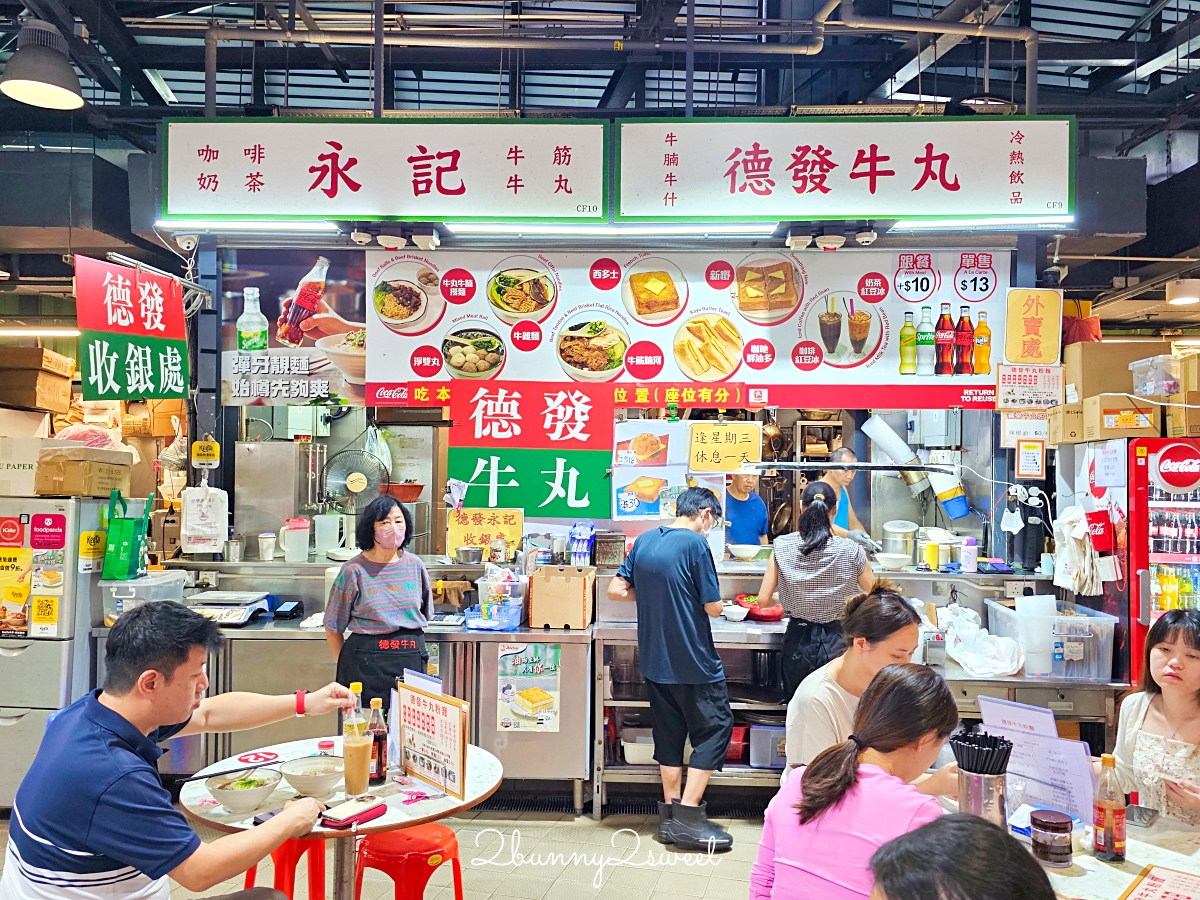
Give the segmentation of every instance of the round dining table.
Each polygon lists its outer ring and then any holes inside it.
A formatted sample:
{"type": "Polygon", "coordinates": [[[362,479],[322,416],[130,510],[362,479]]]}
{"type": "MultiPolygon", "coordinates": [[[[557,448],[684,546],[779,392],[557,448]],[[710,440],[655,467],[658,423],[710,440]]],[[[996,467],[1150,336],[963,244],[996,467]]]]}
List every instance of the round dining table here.
{"type": "MultiPolygon", "coordinates": [[[[407,828],[452,816],[484,801],[496,791],[503,778],[503,765],[494,755],[474,745],[468,745],[465,786],[463,799],[439,792],[414,777],[410,785],[403,785],[390,779],[386,784],[369,788],[370,792],[388,805],[385,814],[351,830],[333,830],[318,824],[305,838],[330,840],[334,845],[333,900],[355,900],[356,837],[407,828]],[[433,797],[406,803],[412,791],[424,791],[433,797]]],[[[297,797],[297,793],[284,779],[259,808],[246,813],[231,813],[213,799],[201,776],[255,767],[271,768],[294,759],[318,755],[318,739],[308,739],[267,746],[220,761],[198,772],[195,780],[185,783],[180,794],[180,803],[188,818],[221,832],[236,833],[252,828],[254,816],[281,808],[284,803],[297,797]]],[[[339,791],[324,803],[330,807],[345,800],[344,791],[339,791]]],[[[336,736],[334,755],[341,756],[341,738],[336,736]]]]}

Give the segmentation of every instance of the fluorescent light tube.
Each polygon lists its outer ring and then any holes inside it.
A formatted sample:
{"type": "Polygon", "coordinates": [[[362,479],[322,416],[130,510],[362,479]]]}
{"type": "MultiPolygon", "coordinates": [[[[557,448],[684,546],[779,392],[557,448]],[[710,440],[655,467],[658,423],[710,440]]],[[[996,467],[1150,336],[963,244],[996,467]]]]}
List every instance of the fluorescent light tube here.
{"type": "Polygon", "coordinates": [[[79,329],[60,327],[42,327],[38,326],[18,327],[8,327],[0,326],[0,337],[54,337],[59,338],[78,337],[80,333],[79,329]]]}
{"type": "Polygon", "coordinates": [[[890,233],[901,231],[931,231],[953,229],[1012,227],[1018,229],[1022,227],[1032,227],[1074,224],[1074,216],[1070,215],[1052,216],[954,218],[925,220],[915,219],[901,219],[890,229],[890,233]]]}
{"type": "Polygon", "coordinates": [[[778,226],[772,223],[731,223],[693,224],[640,224],[596,225],[540,223],[445,223],[445,230],[456,236],[520,235],[560,237],[618,237],[633,236],[696,237],[721,235],[770,237],[778,226]]]}
{"type": "Polygon", "coordinates": [[[271,233],[321,233],[334,234],[339,232],[338,226],[328,221],[281,220],[276,221],[260,220],[160,220],[155,223],[155,228],[174,233],[200,232],[223,233],[266,232],[271,233]]]}

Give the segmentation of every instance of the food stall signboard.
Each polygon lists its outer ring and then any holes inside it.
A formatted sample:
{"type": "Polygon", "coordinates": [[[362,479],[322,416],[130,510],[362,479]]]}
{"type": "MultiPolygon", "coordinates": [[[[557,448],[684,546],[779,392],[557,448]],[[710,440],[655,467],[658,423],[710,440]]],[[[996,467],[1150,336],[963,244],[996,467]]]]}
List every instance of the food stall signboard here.
{"type": "Polygon", "coordinates": [[[998,366],[996,408],[1007,411],[1042,410],[1062,404],[1064,391],[1062,367],[1057,365],[1002,365],[998,366]]]}
{"type": "Polygon", "coordinates": [[[190,379],[181,286],[177,279],[77,255],[75,259],[75,285],[80,347],[83,400],[87,401],[187,397],[190,379]]]}
{"type": "Polygon", "coordinates": [[[796,253],[772,249],[724,253],[694,251],[653,253],[512,252],[366,253],[366,404],[454,406],[463,395],[469,403],[482,390],[494,394],[502,382],[557,383],[564,394],[603,391],[610,406],[805,407],[861,407],[866,386],[879,406],[898,408],[993,407],[996,381],[992,348],[1003,343],[1009,252],[900,252],[865,250],[840,254],[796,253]]]}
{"type": "Polygon", "coordinates": [[[698,422],[691,425],[690,434],[688,468],[694,472],[715,472],[736,473],[741,471],[744,466],[761,461],[761,422],[698,422]]]}
{"type": "Polygon", "coordinates": [[[1048,440],[1048,426],[1047,413],[1040,410],[1000,412],[1001,430],[1001,447],[1016,448],[1020,440],[1040,440],[1044,442],[1048,440]]]}
{"type": "Polygon", "coordinates": [[[492,539],[503,538],[509,548],[520,548],[523,531],[523,510],[519,508],[473,508],[466,507],[456,510],[451,508],[447,513],[447,547],[451,553],[458,547],[480,547],[486,549],[492,539]]]}
{"type": "Polygon", "coordinates": [[[1063,295],[1060,289],[1013,288],[1008,291],[1007,300],[1005,358],[1007,362],[1015,364],[1040,365],[1054,364],[1059,362],[1061,340],[1063,295]]]}
{"type": "Polygon", "coordinates": [[[501,644],[498,649],[497,712],[496,728],[498,732],[509,731],[556,733],[560,731],[560,700],[561,644],[501,644]]]}
{"type": "Polygon", "coordinates": [[[428,693],[399,681],[397,687],[401,717],[400,738],[403,768],[406,773],[456,798],[463,799],[465,786],[469,704],[453,697],[428,693]]]}
{"type": "Polygon", "coordinates": [[[485,220],[606,221],[607,214],[605,150],[607,123],[590,121],[467,120],[428,119],[417,122],[353,122],[342,119],[175,120],[165,123],[164,216],[228,219],[312,219],[485,220]]]}
{"type": "MultiPolygon", "coordinates": [[[[630,221],[693,220],[749,220],[879,218],[1061,217],[1066,222],[1073,210],[1073,120],[1066,117],[977,117],[965,119],[891,118],[761,118],[623,121],[619,126],[617,219],[630,221]]],[[[987,290],[978,279],[972,290],[987,290]]]]}

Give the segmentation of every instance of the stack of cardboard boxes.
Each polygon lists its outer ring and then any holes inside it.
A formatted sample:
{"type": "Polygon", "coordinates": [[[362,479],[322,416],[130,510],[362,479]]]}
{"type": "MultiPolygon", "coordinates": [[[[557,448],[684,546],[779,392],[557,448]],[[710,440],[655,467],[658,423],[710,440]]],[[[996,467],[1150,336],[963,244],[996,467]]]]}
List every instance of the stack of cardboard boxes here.
{"type": "Polygon", "coordinates": [[[1161,406],[1132,397],[1133,380],[1128,363],[1148,357],[1172,352],[1172,341],[1132,342],[1077,343],[1067,346],[1063,351],[1065,404],[1047,410],[1048,446],[1121,438],[1160,437],[1161,406]]]}
{"type": "Polygon", "coordinates": [[[5,348],[0,357],[0,401],[16,406],[45,410],[65,414],[70,408],[72,392],[72,380],[75,364],[73,359],[42,348],[20,348],[5,348]]]}
{"type": "Polygon", "coordinates": [[[1170,396],[1172,406],[1168,408],[1167,419],[1167,437],[1200,437],[1200,408],[1187,408],[1200,406],[1200,353],[1189,353],[1180,359],[1180,393],[1170,396]]]}

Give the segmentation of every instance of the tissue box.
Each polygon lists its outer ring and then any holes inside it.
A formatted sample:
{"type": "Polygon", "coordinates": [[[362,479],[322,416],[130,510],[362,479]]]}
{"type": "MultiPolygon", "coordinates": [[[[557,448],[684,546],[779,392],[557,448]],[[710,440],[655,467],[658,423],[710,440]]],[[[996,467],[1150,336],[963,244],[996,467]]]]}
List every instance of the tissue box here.
{"type": "Polygon", "coordinates": [[[531,600],[529,624],[531,628],[549,627],[583,629],[592,623],[596,567],[543,566],[534,572],[531,579],[531,600]]]}

